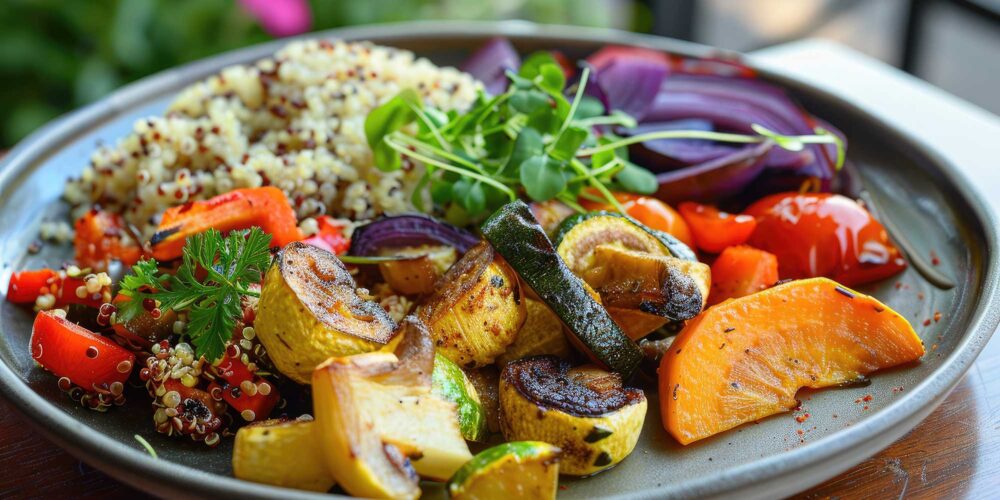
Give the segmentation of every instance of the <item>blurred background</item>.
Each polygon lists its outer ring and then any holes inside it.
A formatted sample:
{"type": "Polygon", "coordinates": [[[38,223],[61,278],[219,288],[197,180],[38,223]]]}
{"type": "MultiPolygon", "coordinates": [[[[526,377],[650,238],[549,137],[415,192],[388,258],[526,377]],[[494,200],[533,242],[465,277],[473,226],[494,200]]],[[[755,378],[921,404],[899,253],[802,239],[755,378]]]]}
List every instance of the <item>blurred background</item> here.
{"type": "Polygon", "coordinates": [[[0,149],[6,149],[49,119],[102,97],[115,88],[156,71],[228,50],[283,36],[350,25],[425,19],[523,19],[540,22],[614,28],[670,36],[744,52],[808,37],[832,39],[905,70],[990,111],[1000,114],[1000,0],[367,0],[90,0],[85,2],[60,0],[0,0],[0,110],[0,149]]]}

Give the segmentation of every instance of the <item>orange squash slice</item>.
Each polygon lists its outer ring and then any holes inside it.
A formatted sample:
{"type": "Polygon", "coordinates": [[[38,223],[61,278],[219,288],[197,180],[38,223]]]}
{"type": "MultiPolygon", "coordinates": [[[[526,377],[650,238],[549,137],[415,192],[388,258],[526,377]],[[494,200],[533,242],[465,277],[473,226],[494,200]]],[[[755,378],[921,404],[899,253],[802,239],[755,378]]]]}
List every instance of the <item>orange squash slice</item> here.
{"type": "Polygon", "coordinates": [[[728,300],[710,308],[689,322],[661,361],[659,372],[661,418],[666,429],[682,444],[688,444],[749,422],[792,409],[796,406],[795,394],[801,388],[823,388],[849,382],[874,371],[918,360],[924,353],[923,344],[907,320],[874,298],[849,289],[825,278],[814,278],[786,283],[742,298],[728,300]]]}

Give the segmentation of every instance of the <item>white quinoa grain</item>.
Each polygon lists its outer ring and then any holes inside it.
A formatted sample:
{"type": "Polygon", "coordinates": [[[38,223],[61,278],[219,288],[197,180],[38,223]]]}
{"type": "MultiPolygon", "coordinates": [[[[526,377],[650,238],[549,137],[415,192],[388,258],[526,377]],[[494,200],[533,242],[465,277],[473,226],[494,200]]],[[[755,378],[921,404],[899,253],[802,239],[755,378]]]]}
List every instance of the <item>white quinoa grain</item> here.
{"type": "MultiPolygon", "coordinates": [[[[411,211],[410,196],[422,169],[384,173],[375,168],[363,129],[367,113],[408,87],[420,93],[427,104],[446,110],[469,108],[482,86],[470,76],[451,68],[441,68],[409,52],[365,43],[311,40],[291,43],[272,56],[252,64],[230,67],[181,91],[164,116],[137,120],[132,131],[114,146],[97,149],[79,178],[69,182],[64,193],[77,215],[94,204],[120,212],[148,238],[154,230],[156,219],[165,209],[190,200],[205,199],[236,188],[275,185],[285,191],[301,219],[323,214],[365,220],[384,213],[411,211]]],[[[72,229],[65,225],[42,228],[44,238],[72,239],[72,229]]]]}

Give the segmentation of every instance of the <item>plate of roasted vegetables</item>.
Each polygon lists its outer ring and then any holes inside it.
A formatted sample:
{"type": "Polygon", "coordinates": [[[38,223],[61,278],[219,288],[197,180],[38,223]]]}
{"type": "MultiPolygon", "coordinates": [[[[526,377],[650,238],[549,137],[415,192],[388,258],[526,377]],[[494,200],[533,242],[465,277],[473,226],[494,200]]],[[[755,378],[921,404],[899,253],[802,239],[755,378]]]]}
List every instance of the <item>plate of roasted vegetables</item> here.
{"type": "Polygon", "coordinates": [[[835,475],[903,435],[935,407],[967,369],[998,323],[996,225],[953,166],[850,104],[748,64],[736,55],[653,37],[520,24],[402,24],[337,31],[238,51],[151,77],[42,129],[10,153],[0,170],[3,304],[0,314],[0,388],[34,425],[82,459],[156,495],[295,497],[333,494],[377,498],[641,497],[788,494],[835,475]]]}

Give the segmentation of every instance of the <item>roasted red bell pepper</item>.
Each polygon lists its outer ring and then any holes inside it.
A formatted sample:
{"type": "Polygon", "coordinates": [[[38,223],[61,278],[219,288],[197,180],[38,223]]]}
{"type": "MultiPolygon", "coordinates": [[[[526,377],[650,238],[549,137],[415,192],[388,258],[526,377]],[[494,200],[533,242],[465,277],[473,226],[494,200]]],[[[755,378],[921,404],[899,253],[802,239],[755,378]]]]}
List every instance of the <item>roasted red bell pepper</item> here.
{"type": "Polygon", "coordinates": [[[80,267],[87,267],[97,270],[106,270],[110,260],[120,260],[125,266],[130,266],[138,261],[142,256],[142,249],[136,244],[123,244],[125,220],[118,214],[92,209],[87,212],[78,219],[75,224],[74,246],[76,263],[80,267]]]}
{"type": "Polygon", "coordinates": [[[253,385],[256,392],[252,395],[245,390],[248,384],[234,384],[228,383],[224,385],[213,381],[209,386],[209,392],[214,395],[221,393],[223,400],[239,413],[240,417],[245,421],[257,421],[266,420],[280,400],[280,394],[274,384],[261,377],[255,377],[248,383],[253,385]]]}
{"type": "Polygon", "coordinates": [[[7,299],[11,303],[33,304],[41,295],[52,294],[56,300],[51,307],[61,307],[71,304],[75,304],[98,307],[104,302],[102,293],[86,294],[82,298],[77,295],[77,289],[86,284],[82,279],[69,277],[63,272],[50,269],[40,269],[16,272],[12,275],[8,286],[7,299]]]}
{"type": "Polygon", "coordinates": [[[720,253],[727,247],[741,245],[749,239],[756,226],[756,222],[753,216],[722,212],[710,205],[704,205],[692,202],[684,202],[679,205],[679,210],[691,231],[695,244],[700,250],[710,253],[720,253]]]}
{"type": "Polygon", "coordinates": [[[34,360],[44,368],[60,377],[67,377],[74,384],[88,391],[98,387],[106,389],[114,382],[125,383],[136,363],[134,354],[104,337],[98,335],[50,311],[42,311],[36,316],[30,341],[31,354],[34,360]]]}
{"type": "Polygon", "coordinates": [[[275,186],[239,189],[202,201],[196,201],[168,209],[164,214],[156,232],[151,240],[153,255],[157,260],[166,261],[181,257],[186,238],[213,228],[224,233],[235,230],[247,229],[256,226],[272,236],[271,247],[281,247],[291,242],[304,239],[297,225],[297,218],[285,194],[275,186]]]}
{"type": "Polygon", "coordinates": [[[343,235],[344,226],[331,217],[324,215],[316,218],[319,230],[317,234],[302,241],[305,243],[326,250],[336,255],[340,255],[346,252],[350,245],[350,240],[343,235]]]}

